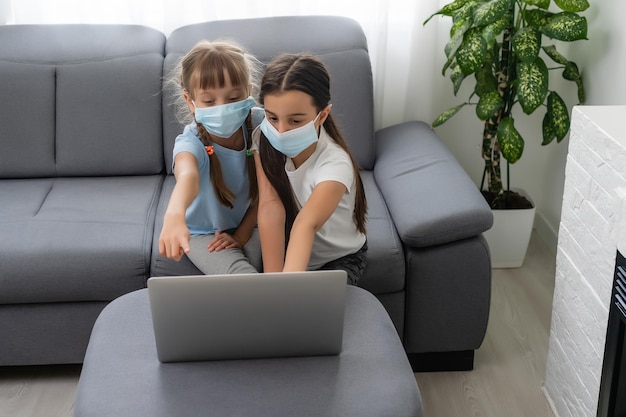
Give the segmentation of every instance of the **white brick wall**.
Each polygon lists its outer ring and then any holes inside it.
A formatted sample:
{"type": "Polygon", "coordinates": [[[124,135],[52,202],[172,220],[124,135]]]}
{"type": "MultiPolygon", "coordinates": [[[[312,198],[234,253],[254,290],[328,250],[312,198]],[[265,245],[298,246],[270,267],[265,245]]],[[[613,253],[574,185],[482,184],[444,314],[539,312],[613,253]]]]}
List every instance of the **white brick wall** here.
{"type": "Polygon", "coordinates": [[[601,372],[616,250],[626,251],[626,129],[626,106],[579,106],[573,108],[566,169],[562,211],[559,231],[553,308],[545,387],[545,391],[554,405],[556,414],[561,417],[596,417],[601,372]]]}

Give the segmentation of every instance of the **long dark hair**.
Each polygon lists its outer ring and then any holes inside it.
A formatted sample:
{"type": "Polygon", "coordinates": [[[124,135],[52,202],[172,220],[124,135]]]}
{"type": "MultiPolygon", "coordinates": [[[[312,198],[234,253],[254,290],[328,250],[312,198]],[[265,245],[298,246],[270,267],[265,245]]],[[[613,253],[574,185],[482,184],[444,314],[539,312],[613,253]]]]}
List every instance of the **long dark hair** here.
{"type": "MultiPolygon", "coordinates": [[[[202,89],[213,88],[223,88],[225,84],[224,72],[226,72],[234,86],[249,86],[254,72],[253,60],[243,49],[234,43],[200,41],[180,61],[178,73],[180,87],[191,95],[195,86],[202,89]]],[[[226,207],[233,208],[236,196],[226,185],[220,161],[216,154],[212,152],[209,156],[210,164],[210,178],[218,201],[226,207]]],[[[249,179],[249,200],[252,202],[256,200],[258,195],[254,158],[247,157],[247,171],[249,179]]],[[[199,136],[205,146],[211,146],[212,143],[209,134],[201,123],[196,122],[199,136]]],[[[252,126],[250,114],[246,120],[248,134],[247,149],[250,150],[252,126]]]]}
{"type": "MultiPolygon", "coordinates": [[[[312,97],[317,112],[321,111],[330,104],[330,76],[324,64],[315,56],[308,54],[282,54],[269,63],[266,69],[261,82],[259,98],[260,103],[264,104],[264,96],[292,90],[300,91],[312,97]]],[[[285,238],[287,242],[298,210],[295,197],[284,168],[286,157],[271,146],[265,136],[261,133],[259,152],[264,172],[278,194],[286,210],[285,238]]],[[[366,234],[366,224],[367,204],[358,165],[331,114],[329,114],[323,125],[329,135],[350,157],[354,171],[356,186],[355,205],[353,213],[353,220],[357,229],[362,233],[366,234]]]]}

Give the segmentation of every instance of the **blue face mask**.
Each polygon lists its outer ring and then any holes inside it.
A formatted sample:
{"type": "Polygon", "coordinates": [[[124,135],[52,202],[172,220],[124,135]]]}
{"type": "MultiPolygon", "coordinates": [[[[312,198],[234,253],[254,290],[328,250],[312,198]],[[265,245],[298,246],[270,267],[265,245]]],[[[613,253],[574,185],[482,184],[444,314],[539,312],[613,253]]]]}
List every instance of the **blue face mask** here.
{"type": "Polygon", "coordinates": [[[195,107],[195,120],[203,125],[208,132],[221,138],[229,138],[242,126],[252,107],[256,104],[254,98],[248,97],[247,99],[232,103],[204,108],[195,107]]]}
{"type": "Polygon", "coordinates": [[[318,135],[314,124],[319,117],[319,112],[315,119],[303,126],[281,133],[265,118],[263,120],[260,125],[261,130],[264,134],[272,146],[278,151],[290,158],[295,157],[312,144],[318,141],[318,135]]]}

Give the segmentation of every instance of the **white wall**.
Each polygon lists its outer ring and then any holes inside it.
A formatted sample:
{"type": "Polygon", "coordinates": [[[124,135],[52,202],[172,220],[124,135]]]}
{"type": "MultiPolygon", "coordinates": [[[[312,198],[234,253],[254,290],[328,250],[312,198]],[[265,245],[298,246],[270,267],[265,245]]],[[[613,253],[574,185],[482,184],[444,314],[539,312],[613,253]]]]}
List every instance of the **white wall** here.
{"type": "MultiPolygon", "coordinates": [[[[557,44],[557,48],[568,58],[577,63],[582,73],[587,95],[586,105],[626,105],[626,80],[623,76],[626,72],[626,27],[623,23],[623,18],[626,14],[626,2],[611,0],[592,0],[590,8],[583,13],[589,23],[588,40],[578,41],[571,44],[557,44]]],[[[524,188],[531,194],[537,206],[536,229],[555,251],[561,212],[565,166],[568,144],[567,138],[559,144],[554,143],[545,147],[541,146],[541,122],[544,112],[540,109],[530,117],[522,114],[516,115],[516,126],[525,139],[524,155],[519,162],[511,166],[511,186],[524,188]]],[[[481,181],[483,165],[480,155],[480,144],[482,136],[482,124],[475,116],[473,107],[466,107],[452,119],[436,130],[477,184],[481,181]]],[[[422,29],[432,35],[433,30],[438,30],[439,60],[432,65],[440,71],[435,73],[432,109],[415,108],[413,116],[430,122],[441,112],[467,99],[471,80],[466,80],[467,85],[454,97],[448,74],[441,76],[440,70],[445,60],[443,49],[448,39],[445,27],[431,28],[427,26],[422,29]]],[[[563,81],[559,73],[551,71],[551,85],[570,106],[577,103],[574,83],[563,81]]],[[[548,39],[547,44],[555,43],[548,39]]]]}
{"type": "Polygon", "coordinates": [[[623,251],[626,239],[626,129],[623,120],[626,116],[626,106],[582,106],[574,108],[570,142],[565,174],[564,201],[559,233],[554,295],[549,348],[546,367],[545,389],[559,417],[592,417],[596,415],[614,270],[616,249],[623,251]]]}
{"type": "Polygon", "coordinates": [[[5,24],[13,23],[14,19],[13,15],[12,6],[11,0],[0,0],[0,25],[5,24]]]}

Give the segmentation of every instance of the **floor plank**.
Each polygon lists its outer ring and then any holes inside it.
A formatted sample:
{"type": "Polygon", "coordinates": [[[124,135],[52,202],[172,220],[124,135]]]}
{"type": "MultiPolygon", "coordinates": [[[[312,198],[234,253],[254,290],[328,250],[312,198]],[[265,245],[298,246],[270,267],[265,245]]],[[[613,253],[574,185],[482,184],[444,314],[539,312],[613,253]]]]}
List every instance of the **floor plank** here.
{"type": "MultiPolygon", "coordinates": [[[[533,234],[525,263],[520,269],[493,269],[492,303],[486,338],[481,347],[476,353],[474,371],[467,372],[417,373],[415,376],[422,394],[426,417],[553,417],[541,388],[544,380],[549,336],[555,265],[554,256],[540,238],[533,234]]],[[[0,417],[71,417],[80,370],[80,366],[44,366],[40,367],[0,367],[0,417]]]]}
{"type": "Polygon", "coordinates": [[[0,417],[69,417],[73,416],[74,400],[81,366],[75,365],[65,365],[63,366],[10,367],[0,367],[0,417]]]}

